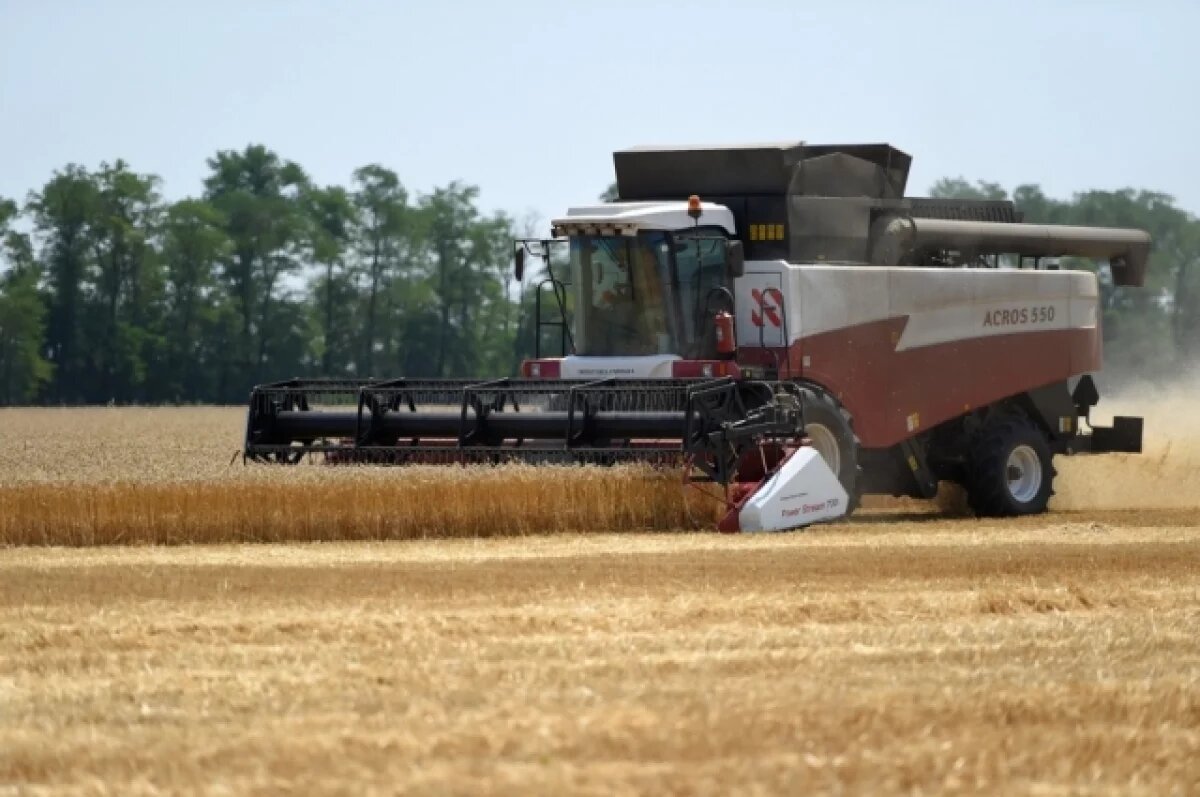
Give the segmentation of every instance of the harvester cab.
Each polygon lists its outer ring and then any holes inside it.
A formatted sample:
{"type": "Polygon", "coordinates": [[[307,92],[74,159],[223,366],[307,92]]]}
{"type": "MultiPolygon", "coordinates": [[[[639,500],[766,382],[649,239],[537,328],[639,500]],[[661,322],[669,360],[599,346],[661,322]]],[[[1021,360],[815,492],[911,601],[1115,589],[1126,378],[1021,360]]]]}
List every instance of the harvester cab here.
{"type": "Polygon", "coordinates": [[[491,380],[294,381],[260,386],[251,397],[245,450],[248,459],[291,463],[314,454],[338,462],[642,462],[683,465],[687,472],[725,486],[728,508],[721,529],[784,529],[841,516],[866,492],[932,498],[942,480],[961,484],[978,515],[1019,515],[1044,511],[1053,492],[1054,455],[1141,451],[1142,419],[1119,416],[1109,428],[1090,422],[1099,394],[1090,375],[1101,367],[1101,301],[1096,271],[1061,267],[1058,257],[1099,260],[1117,287],[1143,284],[1150,239],[1140,230],[1026,224],[1012,202],[947,200],[904,196],[911,157],[887,144],[823,145],[795,144],[720,148],[639,148],[614,154],[619,201],[573,208],[552,221],[550,238],[516,242],[517,278],[536,276],[534,356],[522,364],[520,378],[491,380]]]}
{"type": "Polygon", "coordinates": [[[711,367],[713,362],[732,359],[731,329],[722,346],[712,320],[717,313],[734,314],[733,285],[745,268],[741,242],[737,240],[730,210],[692,197],[688,201],[635,203],[576,208],[553,223],[553,239],[517,241],[517,261],[521,271],[529,255],[544,261],[540,283],[535,358],[523,364],[524,375],[572,377],[619,376],[637,378],[726,375],[724,369],[711,367]],[[679,360],[709,362],[706,374],[696,369],[683,373],[671,364],[679,360]],[[543,349],[549,349],[554,358],[542,362],[543,349]],[[567,334],[552,334],[564,328],[567,334]]]}

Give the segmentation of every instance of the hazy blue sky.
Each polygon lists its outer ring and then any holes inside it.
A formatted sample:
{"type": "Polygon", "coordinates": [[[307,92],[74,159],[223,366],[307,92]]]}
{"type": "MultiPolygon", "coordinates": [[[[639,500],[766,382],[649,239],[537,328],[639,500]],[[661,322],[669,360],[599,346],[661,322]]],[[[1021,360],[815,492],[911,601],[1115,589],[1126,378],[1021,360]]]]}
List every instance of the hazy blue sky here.
{"type": "Polygon", "coordinates": [[[198,192],[211,153],[260,141],[302,164],[320,182],[347,182],[354,167],[373,161],[390,166],[417,192],[460,177],[481,187],[484,206],[551,216],[570,203],[591,200],[611,179],[611,150],[638,143],[713,143],[801,139],[820,143],[889,141],[916,157],[909,193],[922,193],[940,175],[961,175],[1004,183],[1038,182],[1056,196],[1087,188],[1143,187],[1172,193],[1184,207],[1200,212],[1200,2],[757,2],[363,2],[170,0],[90,2],[0,0],[0,195],[20,198],[68,161],[93,166],[122,156],[138,170],[160,174],[170,198],[198,192]]]}

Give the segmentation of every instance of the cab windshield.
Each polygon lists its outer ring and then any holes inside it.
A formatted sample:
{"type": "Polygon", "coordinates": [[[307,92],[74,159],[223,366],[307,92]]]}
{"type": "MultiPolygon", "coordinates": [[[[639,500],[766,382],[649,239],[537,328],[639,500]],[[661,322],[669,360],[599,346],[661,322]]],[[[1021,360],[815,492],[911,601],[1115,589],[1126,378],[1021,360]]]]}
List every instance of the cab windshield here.
{"type": "Polygon", "coordinates": [[[631,236],[573,236],[570,242],[571,281],[576,292],[574,341],[576,354],[587,356],[624,356],[674,353],[676,348],[673,332],[668,321],[666,287],[670,281],[670,251],[667,235],[659,231],[631,236]]]}
{"type": "Polygon", "coordinates": [[[726,286],[727,262],[724,236],[718,231],[700,229],[677,233],[643,232],[635,236],[573,236],[570,240],[571,283],[575,296],[574,337],[575,353],[585,356],[627,356],[672,354],[695,360],[715,354],[709,315],[714,308],[709,306],[713,291],[726,286]]]}

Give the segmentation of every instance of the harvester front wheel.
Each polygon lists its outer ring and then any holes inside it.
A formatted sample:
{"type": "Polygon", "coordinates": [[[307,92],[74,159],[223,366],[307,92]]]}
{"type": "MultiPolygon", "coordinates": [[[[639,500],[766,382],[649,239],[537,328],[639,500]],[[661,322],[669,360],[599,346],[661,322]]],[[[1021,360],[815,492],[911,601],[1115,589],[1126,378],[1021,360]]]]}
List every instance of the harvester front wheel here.
{"type": "Polygon", "coordinates": [[[994,420],[981,431],[972,447],[966,487],[969,505],[976,515],[998,517],[1038,514],[1044,512],[1053,493],[1053,479],[1056,474],[1052,464],[1052,453],[1045,436],[1033,421],[1022,415],[1011,415],[994,420]]]}
{"type": "Polygon", "coordinates": [[[849,497],[850,504],[848,512],[856,509],[859,499],[859,483],[860,467],[858,459],[858,442],[853,430],[850,417],[833,396],[816,387],[805,386],[800,389],[804,411],[804,433],[829,467],[837,476],[849,497]]]}

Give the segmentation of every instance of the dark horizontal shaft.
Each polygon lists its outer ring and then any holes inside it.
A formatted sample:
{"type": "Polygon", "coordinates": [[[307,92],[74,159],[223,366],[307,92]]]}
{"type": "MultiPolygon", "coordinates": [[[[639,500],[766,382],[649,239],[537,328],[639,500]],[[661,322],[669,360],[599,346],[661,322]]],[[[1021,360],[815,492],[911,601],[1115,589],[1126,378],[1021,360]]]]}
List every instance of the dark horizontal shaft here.
{"type": "MultiPolygon", "coordinates": [[[[683,439],[686,413],[681,411],[634,412],[627,411],[602,411],[587,417],[586,432],[595,439],[683,439]]],[[[468,411],[465,425],[460,411],[400,412],[388,412],[375,418],[372,428],[375,433],[398,438],[458,438],[460,434],[480,430],[481,424],[473,411],[468,411]]],[[[568,431],[568,413],[564,411],[538,412],[494,412],[487,415],[482,427],[489,438],[559,440],[584,430],[584,414],[577,412],[573,420],[574,428],[568,431]]],[[[274,418],[271,437],[275,439],[305,442],[320,438],[353,438],[360,427],[356,412],[304,411],[282,411],[274,418]]],[[[372,418],[364,413],[363,426],[371,424],[372,418]]]]}

